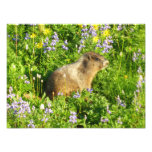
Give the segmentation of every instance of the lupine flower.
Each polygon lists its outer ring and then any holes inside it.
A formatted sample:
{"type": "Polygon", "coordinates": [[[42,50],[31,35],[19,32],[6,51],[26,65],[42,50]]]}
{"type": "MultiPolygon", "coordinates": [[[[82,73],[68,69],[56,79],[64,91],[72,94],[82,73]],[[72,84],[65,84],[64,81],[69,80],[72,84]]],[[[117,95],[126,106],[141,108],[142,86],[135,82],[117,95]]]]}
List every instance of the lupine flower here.
{"type": "Polygon", "coordinates": [[[49,51],[53,48],[50,47],[45,48],[49,51]]]}
{"type": "Polygon", "coordinates": [[[100,29],[102,31],[109,29],[110,29],[110,26],[107,24],[103,25],[105,26],[102,25],[100,29]]]}
{"type": "Polygon", "coordinates": [[[100,120],[100,121],[104,123],[109,121],[108,118],[105,118],[105,120],[102,116],[100,120]]]}
{"type": "Polygon", "coordinates": [[[102,53],[109,53],[109,49],[113,48],[111,47],[113,46],[108,44],[113,43],[113,40],[110,39],[113,37],[110,36],[105,39],[107,40],[104,40],[103,45],[104,51],[103,49],[102,53]]]}
{"type": "Polygon", "coordinates": [[[30,124],[27,125],[29,129],[31,126],[31,128],[35,128],[35,124],[34,126],[33,122],[34,124],[33,120],[30,120],[30,124]]]}
{"type": "Polygon", "coordinates": [[[118,31],[122,30],[122,27],[120,23],[117,28],[118,31]]]}
{"type": "Polygon", "coordinates": [[[51,107],[51,103],[49,101],[48,103],[48,107],[50,108],[51,107]]]}
{"type": "Polygon", "coordinates": [[[93,36],[92,37],[98,36],[97,35],[96,30],[94,29],[92,25],[90,25],[89,33],[93,36]]]}
{"type": "Polygon", "coordinates": [[[25,80],[26,85],[27,84],[30,84],[30,81],[25,80]]]}
{"type": "Polygon", "coordinates": [[[30,39],[32,38],[30,38],[28,33],[26,33],[26,35],[25,40],[30,39]]]}
{"type": "Polygon", "coordinates": [[[54,112],[49,108],[50,109],[46,108],[45,111],[46,115],[48,112],[49,114],[54,112]]]}
{"type": "Polygon", "coordinates": [[[32,109],[34,112],[35,110],[35,106],[33,104],[32,109]]]}
{"type": "Polygon", "coordinates": [[[66,50],[69,50],[67,49],[69,48],[64,45],[62,45],[62,48],[66,50]]]}
{"type": "Polygon", "coordinates": [[[43,121],[46,123],[48,121],[48,117],[47,119],[45,114],[43,119],[40,120],[43,121]]]}
{"type": "Polygon", "coordinates": [[[123,102],[121,100],[119,96],[119,94],[117,98],[116,98],[118,105],[123,106],[121,107],[126,107],[126,104],[123,102]]]}
{"type": "Polygon", "coordinates": [[[65,45],[69,45],[68,44],[67,40],[64,41],[65,45]]]}
{"type": "Polygon", "coordinates": [[[111,110],[110,112],[109,107],[107,104],[107,111],[110,115],[111,114],[111,110]]]}
{"type": "Polygon", "coordinates": [[[92,93],[93,89],[91,88],[92,89],[87,88],[87,91],[91,93],[92,93]]]}
{"type": "Polygon", "coordinates": [[[82,45],[84,42],[84,40],[82,38],[80,42],[82,45]]]}
{"type": "Polygon", "coordinates": [[[10,86],[9,91],[10,95],[11,94],[13,90],[12,86],[10,86]]]}
{"type": "Polygon", "coordinates": [[[52,47],[52,50],[55,51],[55,47],[52,47]]]}
{"type": "Polygon", "coordinates": [[[56,32],[53,33],[55,34],[51,37],[54,39],[58,42],[59,40],[58,36],[56,32]]]}
{"type": "Polygon", "coordinates": [[[26,115],[26,111],[29,115],[31,113],[30,106],[29,108],[29,103],[25,101],[22,100],[22,98],[20,98],[19,101],[14,100],[11,105],[10,105],[8,110],[11,109],[9,110],[13,110],[14,114],[18,116],[20,119],[21,117],[25,118],[26,117],[25,113],[26,115]]]}
{"type": "Polygon", "coordinates": [[[13,89],[10,85],[9,91],[9,95],[8,93],[7,98],[11,98],[11,100],[14,96],[15,98],[15,94],[12,93],[13,89]]]}
{"type": "Polygon", "coordinates": [[[74,98],[80,98],[80,95],[78,91],[73,97],[74,98]]]}
{"type": "MultiPolygon", "coordinates": [[[[139,75],[139,79],[136,86],[137,88],[136,92],[140,92],[140,88],[142,88],[142,83],[144,83],[144,81],[142,75],[139,75]]],[[[140,70],[140,69],[139,68],[139,70],[140,70]]]]}
{"type": "Polygon", "coordinates": [[[134,51],[133,57],[132,61],[133,60],[134,63],[137,59],[137,56],[135,52],[134,51]]]}
{"type": "Polygon", "coordinates": [[[121,122],[121,117],[119,117],[117,121],[118,124],[123,124],[122,120],[121,122]]]}
{"type": "Polygon", "coordinates": [[[69,116],[70,120],[68,121],[74,123],[72,124],[77,123],[77,118],[76,114],[78,113],[75,112],[69,112],[72,114],[69,116]]]}
{"type": "Polygon", "coordinates": [[[142,60],[145,60],[145,55],[143,53],[142,58],[142,60]]]}
{"type": "Polygon", "coordinates": [[[11,107],[7,102],[7,110],[11,107]]]}

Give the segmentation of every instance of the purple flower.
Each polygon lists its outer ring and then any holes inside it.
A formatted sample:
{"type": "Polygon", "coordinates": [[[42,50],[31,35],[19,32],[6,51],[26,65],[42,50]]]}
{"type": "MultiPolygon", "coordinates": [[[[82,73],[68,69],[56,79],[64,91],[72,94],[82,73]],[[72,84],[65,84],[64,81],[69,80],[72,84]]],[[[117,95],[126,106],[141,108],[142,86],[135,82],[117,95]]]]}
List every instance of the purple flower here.
{"type": "Polygon", "coordinates": [[[104,123],[109,121],[108,118],[105,118],[105,120],[102,116],[100,120],[100,121],[104,123]]]}
{"type": "Polygon", "coordinates": [[[123,102],[121,100],[119,96],[119,94],[117,98],[116,98],[118,105],[123,106],[121,107],[126,107],[126,104],[123,102]]]}
{"type": "Polygon", "coordinates": [[[52,40],[51,44],[49,45],[54,46],[56,45],[56,40],[52,40]]]}
{"type": "Polygon", "coordinates": [[[55,51],[55,47],[52,47],[52,50],[55,51]]]}
{"type": "Polygon", "coordinates": [[[109,111],[109,106],[107,106],[107,111],[110,115],[111,113],[110,109],[109,111]]]}
{"type": "Polygon", "coordinates": [[[69,45],[68,44],[67,40],[64,41],[65,45],[69,45]]]}
{"type": "Polygon", "coordinates": [[[80,31],[84,32],[89,31],[87,30],[89,29],[85,28],[80,31]]]}
{"type": "Polygon", "coordinates": [[[51,107],[51,103],[49,101],[48,103],[48,107],[50,108],[51,107]]]}
{"type": "Polygon", "coordinates": [[[64,45],[62,45],[62,48],[66,50],[69,50],[67,49],[69,48],[64,45]]]}
{"type": "Polygon", "coordinates": [[[87,88],[87,91],[91,93],[92,93],[93,89],[91,88],[92,89],[87,88]]]}
{"type": "Polygon", "coordinates": [[[78,91],[73,97],[74,98],[80,98],[80,95],[78,91]]]}
{"type": "Polygon", "coordinates": [[[48,43],[49,39],[48,37],[44,40],[48,43]]]}
{"type": "Polygon", "coordinates": [[[45,114],[44,116],[45,117],[40,120],[43,121],[46,123],[48,121],[48,117],[47,119],[45,114]]]}
{"type": "Polygon", "coordinates": [[[122,120],[121,122],[121,117],[119,117],[117,121],[118,124],[123,124],[122,120]]]}
{"type": "Polygon", "coordinates": [[[12,93],[13,89],[10,85],[9,91],[10,95],[12,93]]]}
{"type": "Polygon", "coordinates": [[[27,125],[29,129],[31,126],[31,128],[35,128],[35,124],[34,126],[33,122],[34,124],[33,120],[30,120],[30,123],[27,125]]]}
{"type": "Polygon", "coordinates": [[[51,37],[56,40],[57,43],[59,40],[58,36],[56,32],[53,33],[55,34],[51,37]]]}
{"type": "Polygon", "coordinates": [[[47,50],[50,51],[51,49],[51,47],[47,47],[47,50]]]}
{"type": "Polygon", "coordinates": [[[25,80],[26,85],[27,84],[30,84],[30,81],[25,80]]]}
{"type": "Polygon", "coordinates": [[[74,112],[70,112],[71,115],[69,117],[70,120],[68,121],[74,123],[72,124],[77,123],[77,118],[76,114],[78,113],[74,112]]]}
{"type": "Polygon", "coordinates": [[[119,24],[117,29],[118,31],[122,30],[122,28],[121,24],[119,24]]]}
{"type": "Polygon", "coordinates": [[[26,35],[25,40],[30,39],[32,38],[30,38],[28,33],[26,33],[26,35]]]}

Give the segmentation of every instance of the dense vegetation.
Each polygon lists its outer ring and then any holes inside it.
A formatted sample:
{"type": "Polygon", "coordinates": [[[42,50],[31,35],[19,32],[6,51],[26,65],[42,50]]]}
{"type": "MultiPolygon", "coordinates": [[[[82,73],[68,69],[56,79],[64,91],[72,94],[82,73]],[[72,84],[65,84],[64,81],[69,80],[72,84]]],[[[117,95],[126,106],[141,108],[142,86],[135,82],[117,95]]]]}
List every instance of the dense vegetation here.
{"type": "Polygon", "coordinates": [[[74,25],[55,24],[45,25],[13,25],[9,24],[7,27],[7,92],[7,128],[77,128],[81,127],[88,128],[145,128],[145,25],[133,25],[129,24],[119,25],[114,24],[110,25],[80,25],[82,24],[74,25]],[[81,93],[77,92],[73,93],[70,97],[66,97],[59,93],[57,97],[54,97],[53,101],[46,97],[44,90],[46,81],[51,72],[64,65],[72,63],[78,60],[81,55],[88,51],[93,51],[102,55],[110,62],[109,67],[99,72],[94,79],[92,85],[92,89],[85,90],[81,93]]]}

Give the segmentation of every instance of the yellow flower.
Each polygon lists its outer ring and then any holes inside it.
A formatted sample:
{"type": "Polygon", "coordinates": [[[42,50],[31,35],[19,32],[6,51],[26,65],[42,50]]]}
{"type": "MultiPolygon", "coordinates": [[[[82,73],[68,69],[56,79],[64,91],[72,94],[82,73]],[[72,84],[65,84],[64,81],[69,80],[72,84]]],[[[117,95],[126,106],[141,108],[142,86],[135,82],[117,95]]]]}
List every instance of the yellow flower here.
{"type": "Polygon", "coordinates": [[[98,30],[98,24],[94,24],[93,26],[95,30],[98,30]]]}
{"type": "Polygon", "coordinates": [[[34,38],[36,37],[36,34],[35,33],[31,33],[33,34],[29,37],[34,38]]]}
{"type": "Polygon", "coordinates": [[[78,24],[81,29],[83,26],[82,24],[78,24]]]}
{"type": "Polygon", "coordinates": [[[44,35],[48,35],[50,33],[50,29],[47,28],[43,31],[44,35]]]}
{"type": "Polygon", "coordinates": [[[96,43],[99,39],[99,37],[97,36],[95,37],[93,37],[93,42],[95,42],[96,43]]]}
{"type": "Polygon", "coordinates": [[[127,79],[129,77],[126,75],[124,75],[124,78],[127,79]]]}
{"type": "Polygon", "coordinates": [[[103,33],[104,36],[109,36],[110,35],[110,31],[109,30],[105,30],[103,33]]]}
{"type": "Polygon", "coordinates": [[[43,47],[43,43],[41,42],[37,44],[36,47],[38,48],[42,48],[43,47]]]}

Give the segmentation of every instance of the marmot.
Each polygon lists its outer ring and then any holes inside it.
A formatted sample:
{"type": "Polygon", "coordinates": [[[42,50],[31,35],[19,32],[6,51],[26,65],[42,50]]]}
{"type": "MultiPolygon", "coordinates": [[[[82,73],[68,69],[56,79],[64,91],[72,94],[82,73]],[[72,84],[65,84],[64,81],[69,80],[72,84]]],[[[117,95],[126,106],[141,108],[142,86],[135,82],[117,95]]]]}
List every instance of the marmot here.
{"type": "Polygon", "coordinates": [[[108,60],[107,60],[102,56],[96,53],[92,52],[88,52],[84,54],[83,54],[77,62],[70,64],[64,66],[54,71],[49,77],[46,84],[46,95],[51,99],[59,93],[61,93],[64,95],[69,95],[74,91],[80,91],[80,92],[84,89],[91,88],[91,84],[93,79],[97,72],[108,66],[109,62],[108,60]]]}

